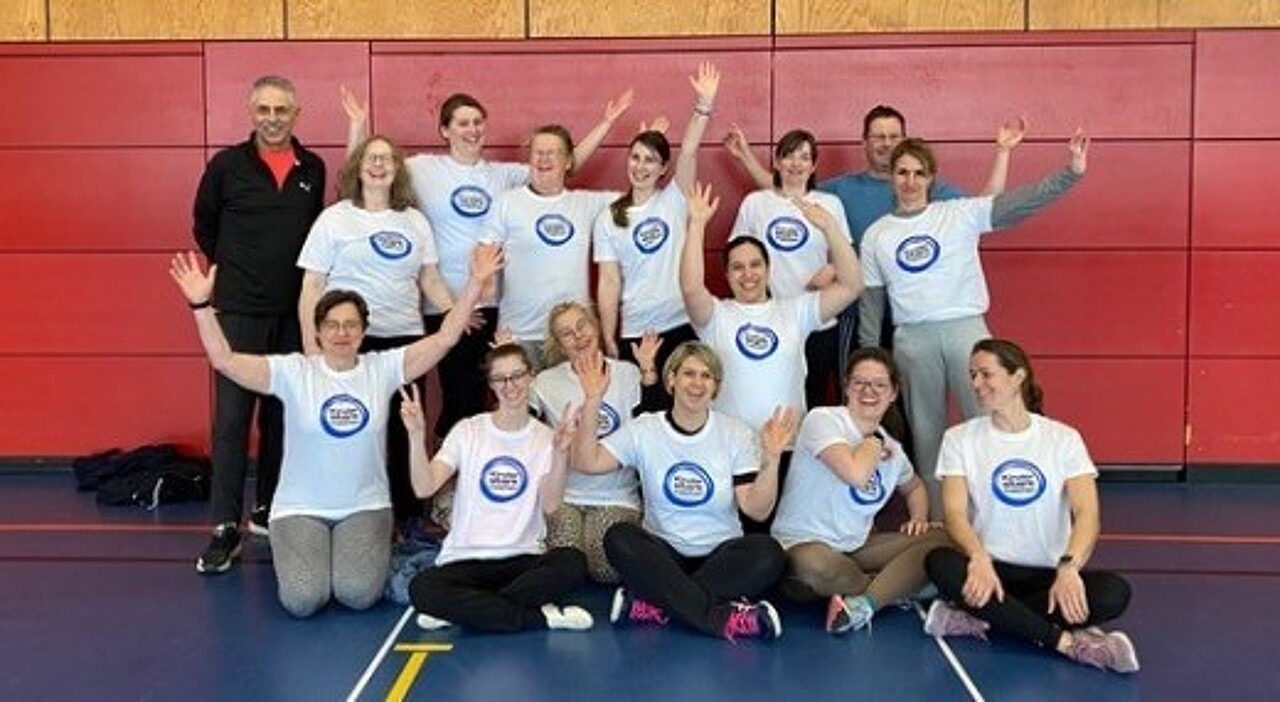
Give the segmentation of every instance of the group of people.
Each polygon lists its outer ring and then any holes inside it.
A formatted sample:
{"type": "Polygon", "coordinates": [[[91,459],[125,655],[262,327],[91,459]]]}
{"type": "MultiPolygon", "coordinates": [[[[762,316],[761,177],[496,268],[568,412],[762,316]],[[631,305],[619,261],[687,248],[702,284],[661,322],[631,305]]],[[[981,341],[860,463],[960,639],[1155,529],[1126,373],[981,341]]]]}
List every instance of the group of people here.
{"type": "Polygon", "coordinates": [[[406,157],[389,137],[368,134],[366,105],[343,89],[351,140],[335,204],[323,209],[324,167],[291,133],[299,112],[293,85],[281,77],[262,77],[250,92],[251,137],[211,159],[197,194],[195,234],[209,269],[192,252],[174,257],[170,271],[193,311],[202,344],[218,376],[214,422],[214,534],[196,569],[224,573],[238,555],[248,431],[256,402],[260,426],[257,498],[249,528],[269,535],[282,603],[295,616],[307,616],[334,600],[358,610],[378,601],[395,532],[420,514],[422,501],[453,484],[452,522],[435,565],[412,580],[409,594],[425,629],[456,624],[487,631],[591,628],[594,617],[569,597],[587,579],[616,586],[608,617],[614,624],[680,625],[725,638],[781,636],[782,618],[767,593],[824,605],[826,629],[836,634],[866,628],[880,608],[938,590],[924,626],[931,635],[979,635],[993,627],[1095,666],[1131,673],[1139,664],[1126,635],[1096,628],[1124,612],[1130,589],[1117,575],[1085,568],[1100,532],[1095,468],[1077,431],[1044,416],[1031,361],[1015,343],[991,338],[983,318],[990,302],[977,248],[981,234],[1014,225],[1066,193],[1086,172],[1088,141],[1079,131],[1069,140],[1067,166],[1030,186],[1004,193],[1010,155],[1026,131],[1022,119],[1003,125],[984,194],[969,198],[941,183],[930,146],[905,134],[905,117],[885,105],[868,112],[862,129],[869,171],[816,183],[818,140],[803,129],[782,136],[768,171],[753,156],[740,129],[730,128],[726,148],[761,187],[743,201],[722,258],[729,298],[717,298],[705,284],[706,231],[720,201],[696,176],[698,150],[715,108],[720,72],[703,63],[690,78],[694,103],[674,158],[661,118],[628,143],[625,192],[576,190],[566,183],[632,104],[630,90],[607,104],[602,119],[578,146],[560,124],[534,129],[527,164],[489,162],[483,156],[487,111],[474,97],[456,93],[441,105],[438,126],[449,152],[406,157]],[[430,437],[421,377],[438,365],[444,402],[430,437]],[[873,522],[896,491],[906,500],[907,520],[895,531],[878,531],[873,522]],[[966,421],[946,429],[948,391],[960,403],[966,421]],[[911,442],[889,418],[904,398],[911,442]],[[599,269],[594,304],[589,270],[593,257],[599,269]]]}

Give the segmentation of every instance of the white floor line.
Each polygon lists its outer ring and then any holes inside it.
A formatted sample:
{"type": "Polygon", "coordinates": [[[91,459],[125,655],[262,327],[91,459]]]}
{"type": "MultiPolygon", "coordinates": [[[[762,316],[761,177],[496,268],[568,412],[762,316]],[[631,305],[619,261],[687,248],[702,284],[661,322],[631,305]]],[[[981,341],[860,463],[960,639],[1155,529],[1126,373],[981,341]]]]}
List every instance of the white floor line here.
{"type": "MultiPolygon", "coordinates": [[[[952,650],[942,637],[933,637],[935,642],[966,689],[974,702],[985,702],[985,699],[952,650]]],[[[913,604],[922,623],[927,615],[918,601],[913,604]]]]}
{"type": "Polygon", "coordinates": [[[367,667],[351,692],[346,699],[346,702],[356,702],[361,695],[376,671],[391,649],[402,630],[414,612],[414,607],[408,606],[394,628],[388,635],[374,658],[367,667]]]}

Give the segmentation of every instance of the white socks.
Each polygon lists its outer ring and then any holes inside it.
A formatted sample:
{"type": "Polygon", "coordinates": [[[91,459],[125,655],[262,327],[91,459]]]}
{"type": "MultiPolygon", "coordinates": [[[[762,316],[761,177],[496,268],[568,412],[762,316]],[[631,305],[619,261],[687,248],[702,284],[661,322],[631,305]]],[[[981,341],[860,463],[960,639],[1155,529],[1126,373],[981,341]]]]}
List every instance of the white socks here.
{"type": "Polygon", "coordinates": [[[593,619],[590,613],[581,607],[573,605],[562,608],[550,603],[542,606],[541,610],[546,620],[548,629],[559,630],[584,631],[590,629],[593,625],[593,619]]]}

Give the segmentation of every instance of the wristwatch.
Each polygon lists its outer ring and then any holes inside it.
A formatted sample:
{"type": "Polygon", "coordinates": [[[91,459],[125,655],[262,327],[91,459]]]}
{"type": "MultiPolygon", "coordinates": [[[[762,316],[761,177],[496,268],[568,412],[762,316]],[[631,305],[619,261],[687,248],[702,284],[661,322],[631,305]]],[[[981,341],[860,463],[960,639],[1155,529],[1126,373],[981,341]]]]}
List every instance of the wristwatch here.
{"type": "Polygon", "coordinates": [[[1061,568],[1065,566],[1075,566],[1074,558],[1073,554],[1067,553],[1058,558],[1057,568],[1061,568]]]}

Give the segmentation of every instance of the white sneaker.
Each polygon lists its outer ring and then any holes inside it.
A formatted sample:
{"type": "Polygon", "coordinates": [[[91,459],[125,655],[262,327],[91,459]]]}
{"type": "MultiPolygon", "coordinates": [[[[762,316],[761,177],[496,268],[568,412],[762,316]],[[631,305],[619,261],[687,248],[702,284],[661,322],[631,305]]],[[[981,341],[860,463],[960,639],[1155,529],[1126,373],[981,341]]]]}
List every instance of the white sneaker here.
{"type": "Polygon", "coordinates": [[[416,618],[416,625],[423,630],[432,631],[452,626],[451,622],[446,620],[433,617],[425,613],[419,613],[416,618]]]}
{"type": "Polygon", "coordinates": [[[546,620],[548,629],[583,631],[591,629],[594,623],[591,614],[582,607],[572,605],[562,608],[550,603],[542,606],[541,610],[546,620]]]}

